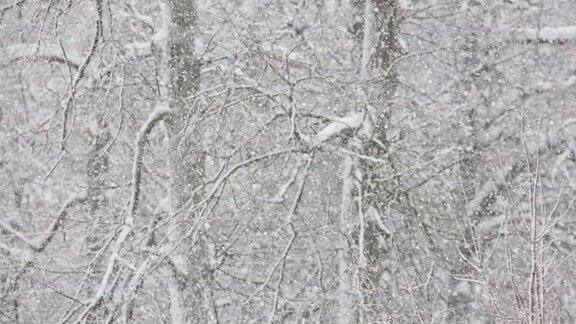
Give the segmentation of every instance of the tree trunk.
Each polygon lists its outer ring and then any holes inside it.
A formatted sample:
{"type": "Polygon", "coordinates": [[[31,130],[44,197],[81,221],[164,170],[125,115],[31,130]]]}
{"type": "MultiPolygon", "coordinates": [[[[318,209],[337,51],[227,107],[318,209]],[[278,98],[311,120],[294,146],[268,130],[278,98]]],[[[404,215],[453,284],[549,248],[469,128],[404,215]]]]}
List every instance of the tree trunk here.
{"type": "Polygon", "coordinates": [[[198,322],[204,320],[202,276],[205,270],[202,249],[191,245],[190,238],[182,241],[184,234],[192,225],[184,226],[194,220],[194,215],[185,207],[195,202],[202,184],[204,172],[204,158],[198,121],[200,117],[200,109],[195,103],[194,97],[198,90],[200,79],[200,61],[196,55],[194,46],[198,31],[197,22],[197,1],[187,0],[168,0],[163,10],[164,26],[166,36],[164,52],[165,62],[161,73],[165,87],[164,98],[172,112],[165,120],[168,137],[168,160],[170,171],[170,182],[171,220],[168,233],[171,248],[175,249],[170,258],[166,272],[170,292],[172,323],[181,323],[189,321],[198,322]],[[194,265],[189,261],[194,260],[194,265]]]}
{"type": "Polygon", "coordinates": [[[388,206],[386,187],[391,184],[380,179],[388,178],[393,168],[392,160],[387,156],[389,148],[387,131],[391,115],[391,100],[397,88],[397,72],[393,64],[401,53],[398,37],[400,23],[399,14],[399,6],[395,0],[353,0],[353,4],[362,12],[362,24],[353,28],[354,34],[362,45],[362,50],[360,71],[361,81],[360,91],[363,101],[367,103],[368,120],[364,121],[363,129],[366,136],[357,138],[352,141],[352,149],[366,155],[389,161],[388,165],[353,158],[353,172],[357,180],[354,200],[359,202],[356,207],[359,229],[355,234],[354,240],[358,245],[357,270],[358,278],[355,280],[361,293],[360,304],[355,313],[358,321],[364,322],[385,321],[385,297],[382,276],[386,270],[385,265],[389,250],[387,240],[389,233],[382,224],[386,223],[382,218],[388,206]],[[368,80],[377,75],[381,77],[382,73],[388,73],[385,79],[376,82],[368,80]]]}

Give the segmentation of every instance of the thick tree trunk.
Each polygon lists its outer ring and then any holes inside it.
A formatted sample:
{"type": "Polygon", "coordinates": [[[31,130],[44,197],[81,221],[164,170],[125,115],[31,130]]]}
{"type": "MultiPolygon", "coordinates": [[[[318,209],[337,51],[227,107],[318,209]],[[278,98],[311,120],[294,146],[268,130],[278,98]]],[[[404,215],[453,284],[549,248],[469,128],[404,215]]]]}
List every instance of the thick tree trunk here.
{"type": "Polygon", "coordinates": [[[198,200],[194,195],[200,193],[204,172],[204,158],[198,121],[200,117],[200,109],[194,103],[200,80],[200,61],[196,55],[194,46],[198,31],[197,22],[197,3],[192,0],[167,0],[166,7],[163,8],[166,38],[164,52],[165,60],[162,73],[165,90],[164,98],[172,113],[165,119],[168,138],[168,146],[170,177],[171,224],[167,234],[173,250],[166,272],[170,294],[172,322],[181,323],[188,321],[199,322],[206,318],[203,306],[204,297],[202,279],[205,269],[201,248],[192,246],[190,240],[181,241],[189,226],[183,224],[191,224],[195,216],[185,207],[198,200]]]}
{"type": "Polygon", "coordinates": [[[400,56],[401,50],[398,39],[400,22],[399,15],[399,6],[395,0],[353,0],[353,4],[362,12],[363,19],[359,26],[353,27],[354,34],[362,45],[360,73],[361,78],[360,93],[367,104],[365,108],[368,113],[368,118],[361,127],[366,136],[352,140],[353,150],[378,159],[391,161],[389,165],[353,159],[352,172],[357,180],[356,192],[347,194],[358,196],[351,200],[359,202],[355,212],[359,229],[355,233],[354,241],[358,243],[357,270],[358,277],[354,281],[361,292],[360,305],[355,312],[357,320],[362,322],[384,321],[385,311],[385,297],[382,276],[386,270],[385,265],[388,254],[388,233],[385,229],[383,219],[388,205],[386,187],[390,184],[383,181],[393,169],[392,161],[387,156],[389,148],[387,133],[391,111],[391,100],[397,88],[397,73],[393,63],[400,56]],[[380,76],[387,72],[386,78],[377,82],[369,81],[375,75],[380,76]]]}
{"type": "MultiPolygon", "coordinates": [[[[385,264],[389,258],[388,233],[378,225],[386,222],[382,220],[389,205],[386,187],[391,184],[381,180],[388,178],[390,173],[394,169],[392,160],[387,156],[389,148],[387,133],[391,115],[391,100],[396,90],[397,84],[397,74],[393,64],[401,52],[398,40],[399,27],[398,6],[396,0],[374,0],[372,12],[365,12],[365,21],[373,15],[372,25],[365,22],[366,27],[372,26],[372,30],[365,29],[364,41],[373,37],[373,44],[370,58],[363,57],[365,75],[369,76],[371,65],[373,71],[380,74],[386,71],[391,71],[384,81],[367,85],[367,94],[372,107],[370,113],[374,127],[372,137],[363,146],[364,154],[384,160],[388,160],[391,164],[385,166],[368,161],[363,161],[361,166],[363,170],[364,176],[361,186],[362,194],[364,200],[363,205],[365,217],[362,249],[365,262],[365,267],[361,281],[367,313],[366,317],[370,321],[381,321],[385,310],[385,287],[382,282],[382,275],[387,271],[385,264]]],[[[368,3],[373,0],[366,0],[368,10],[368,3]]]]}
{"type": "Polygon", "coordinates": [[[169,57],[168,67],[169,79],[168,83],[169,105],[174,113],[166,120],[170,137],[170,154],[171,182],[170,186],[172,202],[175,209],[180,209],[202,182],[203,175],[204,157],[202,153],[201,144],[197,122],[200,114],[198,108],[194,104],[194,96],[198,90],[200,74],[200,61],[194,52],[195,37],[198,31],[197,24],[197,10],[195,1],[185,0],[169,0],[169,10],[171,21],[168,27],[169,57]]]}

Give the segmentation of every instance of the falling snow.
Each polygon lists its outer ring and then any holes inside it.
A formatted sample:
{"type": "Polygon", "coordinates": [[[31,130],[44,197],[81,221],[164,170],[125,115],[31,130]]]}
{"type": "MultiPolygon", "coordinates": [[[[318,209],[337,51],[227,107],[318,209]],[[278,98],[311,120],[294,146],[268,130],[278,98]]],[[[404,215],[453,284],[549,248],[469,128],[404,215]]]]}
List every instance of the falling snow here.
{"type": "Polygon", "coordinates": [[[576,318],[576,69],[576,2],[572,0],[241,0],[68,0],[0,0],[0,323],[501,323],[573,323],[576,318]]]}

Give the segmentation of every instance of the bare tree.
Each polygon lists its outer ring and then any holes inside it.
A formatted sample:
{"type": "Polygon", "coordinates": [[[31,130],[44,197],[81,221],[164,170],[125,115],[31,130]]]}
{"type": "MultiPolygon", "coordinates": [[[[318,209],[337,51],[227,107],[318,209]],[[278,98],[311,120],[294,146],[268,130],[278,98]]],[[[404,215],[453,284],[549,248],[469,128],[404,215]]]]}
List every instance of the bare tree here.
{"type": "Polygon", "coordinates": [[[374,323],[387,322],[574,322],[575,283],[573,206],[576,187],[575,75],[573,1],[419,0],[242,1],[238,0],[82,1],[6,0],[0,10],[0,322],[30,323],[137,322],[207,323],[302,322],[374,323]]]}

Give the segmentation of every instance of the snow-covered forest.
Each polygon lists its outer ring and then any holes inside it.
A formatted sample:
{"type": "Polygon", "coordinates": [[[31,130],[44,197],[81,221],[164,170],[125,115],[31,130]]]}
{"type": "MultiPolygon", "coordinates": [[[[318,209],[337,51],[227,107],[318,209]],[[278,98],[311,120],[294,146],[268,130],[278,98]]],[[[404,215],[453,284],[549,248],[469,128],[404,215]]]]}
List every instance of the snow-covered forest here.
{"type": "Polygon", "coordinates": [[[572,323],[576,321],[576,94],[576,0],[0,0],[0,323],[572,323]]]}

